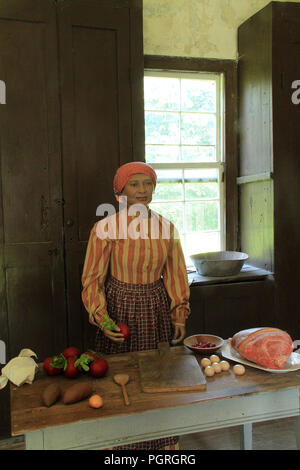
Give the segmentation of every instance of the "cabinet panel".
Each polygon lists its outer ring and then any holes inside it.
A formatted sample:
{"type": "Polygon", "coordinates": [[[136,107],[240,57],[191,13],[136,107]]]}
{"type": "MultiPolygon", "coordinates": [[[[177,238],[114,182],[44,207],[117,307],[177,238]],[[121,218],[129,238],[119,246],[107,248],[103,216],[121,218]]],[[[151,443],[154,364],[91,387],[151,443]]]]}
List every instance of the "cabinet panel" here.
{"type": "MultiPolygon", "coordinates": [[[[0,325],[0,339],[6,342],[6,360],[19,354],[22,348],[33,348],[41,361],[47,355],[60,350],[66,344],[66,313],[61,201],[62,195],[60,140],[60,123],[58,81],[57,37],[55,4],[50,0],[0,0],[0,77],[6,83],[6,104],[0,106],[0,265],[0,292],[1,296],[0,325]]],[[[8,437],[10,433],[9,404],[9,387],[1,392],[0,409],[1,420],[0,437],[8,437]]]]}
{"type": "MultiPolygon", "coordinates": [[[[273,170],[273,204],[262,206],[261,214],[267,221],[273,217],[274,237],[273,252],[276,287],[276,326],[287,330],[294,338],[298,338],[300,333],[299,321],[295,312],[295,297],[299,288],[300,278],[300,223],[298,215],[300,203],[300,191],[299,187],[300,169],[299,151],[300,145],[299,123],[300,119],[300,105],[292,102],[292,83],[300,78],[300,3],[282,2],[272,2],[239,27],[239,39],[240,75],[239,79],[240,109],[240,167],[243,172],[247,169],[254,169],[253,174],[258,174],[256,162],[260,160],[262,164],[262,172],[269,172],[270,168],[265,157],[266,153],[261,142],[265,139],[273,170]],[[271,91],[270,99],[266,103],[271,112],[267,123],[263,110],[266,89],[271,91]],[[253,107],[245,98],[251,89],[255,92],[257,102],[261,105],[253,107]],[[255,80],[260,71],[264,73],[265,80],[255,80]],[[265,34],[262,28],[263,23],[269,34],[265,34]]],[[[259,244],[255,246],[255,238],[250,235],[255,233],[255,221],[251,220],[252,213],[249,209],[240,219],[248,218],[246,223],[241,224],[241,249],[245,252],[245,246],[251,246],[251,262],[259,260],[259,267],[268,262],[270,239],[268,230],[264,230],[260,238],[263,242],[263,247],[259,244]]],[[[253,192],[252,199],[258,195],[253,192]]],[[[246,207],[241,205],[241,211],[246,207]]],[[[256,197],[254,204],[259,201],[256,197]]]]}
{"type": "Polygon", "coordinates": [[[2,331],[6,332],[7,351],[8,357],[18,354],[22,347],[33,347],[41,360],[48,351],[59,350],[66,342],[66,322],[62,224],[62,209],[59,203],[62,194],[60,153],[57,49],[55,8],[53,2],[45,0],[43,9],[34,9],[38,2],[1,2],[0,15],[0,73],[6,84],[6,104],[0,106],[1,204],[2,209],[1,218],[1,278],[3,301],[0,326],[6,324],[2,331]]]}
{"type": "Polygon", "coordinates": [[[273,89],[274,97],[273,101],[274,127],[274,172],[275,176],[274,191],[275,225],[274,236],[275,252],[274,256],[275,264],[275,274],[277,286],[278,309],[279,313],[278,320],[282,326],[290,332],[295,339],[300,337],[300,326],[295,310],[295,297],[299,289],[300,279],[300,222],[299,218],[300,196],[300,161],[299,157],[300,141],[299,125],[300,121],[300,104],[294,104],[292,100],[292,83],[300,78],[300,5],[290,5],[289,8],[275,9],[277,13],[274,17],[274,52],[275,56],[273,70],[273,89]]]}
{"type": "MultiPolygon", "coordinates": [[[[59,352],[69,343],[92,346],[95,332],[88,322],[88,317],[81,300],[81,276],[89,232],[96,220],[96,208],[103,202],[116,204],[112,189],[113,174],[119,165],[132,160],[144,160],[143,57],[142,22],[142,2],[138,0],[0,0],[0,79],[6,83],[6,104],[0,106],[0,221],[0,325],[1,339],[7,343],[7,359],[18,354],[22,347],[29,347],[37,353],[41,362],[46,356],[59,352]]],[[[7,399],[0,403],[0,415],[6,413],[0,432],[5,435],[9,406],[7,399]]]]}
{"type": "Polygon", "coordinates": [[[239,96],[239,176],[257,175],[272,170],[272,50],[272,10],[269,5],[258,14],[250,18],[238,28],[238,47],[239,51],[238,74],[239,96]]]}
{"type": "Polygon", "coordinates": [[[26,23],[15,21],[2,20],[0,21],[1,71],[5,73],[7,88],[7,105],[3,107],[1,130],[2,137],[2,171],[5,176],[2,183],[3,203],[3,215],[5,222],[5,243],[48,242],[51,238],[49,231],[48,216],[50,199],[49,176],[47,117],[47,102],[45,82],[45,63],[44,59],[45,23],[26,23]],[[35,186],[31,185],[33,176],[39,182],[35,186]],[[19,201],[27,201],[26,207],[19,201]]]}
{"type": "Polygon", "coordinates": [[[242,282],[191,287],[191,314],[187,324],[187,331],[188,335],[200,333],[206,333],[215,334],[225,339],[231,336],[240,330],[260,326],[274,326],[274,280],[271,278],[265,280],[242,282]]]}
{"type": "Polygon", "coordinates": [[[205,288],[203,288],[196,286],[191,286],[190,291],[190,302],[191,312],[187,322],[186,323],[186,336],[189,336],[195,334],[204,332],[204,297],[203,292],[205,292],[205,288]]]}
{"type": "MultiPolygon", "coordinates": [[[[120,151],[125,153],[124,158],[131,153],[130,117],[128,113],[130,109],[130,97],[128,93],[119,100],[120,81],[128,81],[128,61],[119,67],[120,61],[117,29],[107,29],[80,27],[74,27],[72,31],[73,57],[74,111],[74,156],[76,177],[73,185],[69,188],[70,178],[68,173],[65,191],[65,197],[67,202],[66,211],[68,210],[70,198],[76,196],[75,206],[71,210],[77,208],[74,229],[78,223],[76,235],[72,230],[67,230],[66,235],[75,235],[77,241],[84,241],[88,239],[91,226],[91,221],[95,219],[96,209],[99,204],[112,201],[112,184],[113,172],[119,164],[120,158],[120,151]],[[123,129],[124,135],[119,125],[123,120],[118,109],[126,110],[125,124],[127,128],[123,129]],[[119,76],[119,68],[124,72],[119,76]],[[66,194],[70,188],[72,193],[66,194]]],[[[125,44],[128,43],[128,31],[125,31],[122,35],[125,44]]],[[[69,217],[75,217],[72,212],[69,217]]]]}
{"type": "MultiPolygon", "coordinates": [[[[137,140],[137,118],[143,111],[143,99],[136,103],[136,95],[140,96],[143,85],[142,5],[135,1],[128,2],[84,1],[77,0],[58,3],[62,113],[62,133],[64,180],[64,222],[68,307],[69,305],[69,341],[80,345],[82,341],[88,346],[92,345],[95,328],[91,329],[88,323],[88,316],[83,307],[80,295],[81,291],[81,277],[88,238],[93,225],[98,219],[96,212],[98,206],[103,203],[110,203],[117,207],[112,188],[113,177],[120,164],[134,160],[144,160],[144,154],[140,150],[144,139],[137,140]]],[[[140,135],[144,132],[144,120],[139,118],[140,135]]]]}
{"type": "Polygon", "coordinates": [[[274,204],[273,180],[267,180],[243,184],[239,186],[240,229],[242,234],[242,251],[248,254],[252,264],[260,268],[273,272],[274,266],[274,216],[273,212],[274,204]]]}

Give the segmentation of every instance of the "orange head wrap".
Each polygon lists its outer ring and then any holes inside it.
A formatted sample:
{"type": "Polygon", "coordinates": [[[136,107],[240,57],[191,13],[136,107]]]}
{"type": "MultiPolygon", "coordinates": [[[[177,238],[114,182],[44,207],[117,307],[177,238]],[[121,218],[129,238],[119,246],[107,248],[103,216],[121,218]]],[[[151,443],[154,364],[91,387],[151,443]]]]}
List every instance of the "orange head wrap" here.
{"type": "Polygon", "coordinates": [[[132,176],[136,174],[143,174],[148,175],[152,180],[155,187],[156,183],[157,177],[155,172],[151,166],[143,162],[131,162],[123,165],[119,167],[114,177],[113,183],[113,187],[117,200],[119,200],[117,196],[119,195],[130,178],[132,176]]]}

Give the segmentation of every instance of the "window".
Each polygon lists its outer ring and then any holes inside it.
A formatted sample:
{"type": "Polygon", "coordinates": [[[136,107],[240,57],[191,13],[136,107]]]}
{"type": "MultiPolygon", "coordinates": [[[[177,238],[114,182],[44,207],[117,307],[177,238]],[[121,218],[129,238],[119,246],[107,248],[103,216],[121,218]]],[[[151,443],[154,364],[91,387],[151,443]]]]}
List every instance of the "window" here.
{"type": "Polygon", "coordinates": [[[146,162],[152,165],[158,175],[158,181],[151,207],[172,221],[179,231],[187,265],[192,264],[188,255],[199,252],[216,251],[226,249],[226,236],[224,158],[224,81],[223,73],[182,72],[145,70],[144,82],[146,162]]]}

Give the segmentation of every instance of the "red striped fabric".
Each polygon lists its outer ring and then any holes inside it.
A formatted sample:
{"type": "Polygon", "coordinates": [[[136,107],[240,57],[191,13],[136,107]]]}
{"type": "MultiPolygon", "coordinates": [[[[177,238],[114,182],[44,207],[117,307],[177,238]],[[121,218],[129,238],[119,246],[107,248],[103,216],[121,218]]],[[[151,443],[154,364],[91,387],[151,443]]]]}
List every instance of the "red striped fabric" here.
{"type": "Polygon", "coordinates": [[[184,325],[190,312],[189,301],[190,292],[188,282],[185,262],[178,233],[172,223],[152,210],[150,219],[130,216],[125,211],[121,211],[116,214],[105,219],[95,224],[90,233],[82,276],[82,300],[89,315],[89,322],[98,326],[108,312],[105,294],[105,282],[109,274],[122,282],[134,284],[147,284],[155,282],[162,277],[167,292],[170,299],[170,316],[173,324],[184,325]],[[136,234],[140,235],[136,238],[131,237],[136,234]],[[166,238],[168,231],[170,236],[166,238]],[[126,237],[126,233],[130,235],[126,237]]]}

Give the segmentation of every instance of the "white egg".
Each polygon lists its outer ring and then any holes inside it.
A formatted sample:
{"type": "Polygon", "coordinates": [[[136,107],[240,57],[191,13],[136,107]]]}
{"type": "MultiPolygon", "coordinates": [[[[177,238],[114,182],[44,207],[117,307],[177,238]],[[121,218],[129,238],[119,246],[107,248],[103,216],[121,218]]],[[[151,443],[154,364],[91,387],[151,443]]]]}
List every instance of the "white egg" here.
{"type": "Polygon", "coordinates": [[[206,358],[203,358],[201,361],[201,366],[205,368],[206,367],[211,365],[211,363],[210,359],[206,358]]]}
{"type": "Polygon", "coordinates": [[[219,356],[215,355],[211,355],[210,358],[210,359],[212,363],[215,362],[220,362],[220,360],[219,356]]]}
{"type": "Polygon", "coordinates": [[[204,370],[205,375],[210,377],[214,375],[215,373],[215,371],[213,367],[211,366],[207,366],[204,370]]]}
{"type": "Polygon", "coordinates": [[[233,366],[233,370],[236,375],[243,375],[245,372],[245,367],[242,365],[238,364],[233,366]]]}
{"type": "Polygon", "coordinates": [[[212,364],[213,370],[214,368],[215,373],[220,373],[222,371],[222,367],[221,367],[220,363],[216,362],[213,362],[212,364]]]}
{"type": "Polygon", "coordinates": [[[230,369],[230,365],[229,362],[228,362],[224,360],[223,359],[220,363],[222,370],[223,371],[228,371],[230,369]]]}

